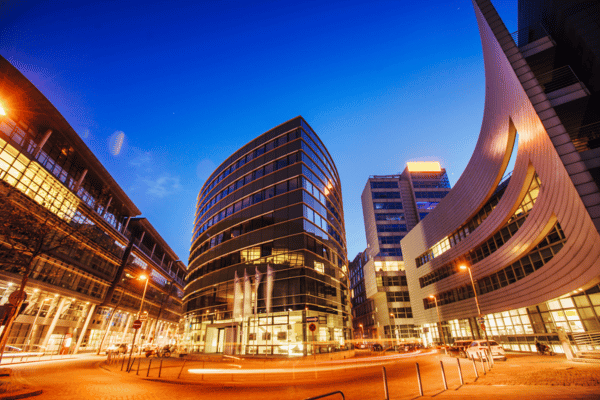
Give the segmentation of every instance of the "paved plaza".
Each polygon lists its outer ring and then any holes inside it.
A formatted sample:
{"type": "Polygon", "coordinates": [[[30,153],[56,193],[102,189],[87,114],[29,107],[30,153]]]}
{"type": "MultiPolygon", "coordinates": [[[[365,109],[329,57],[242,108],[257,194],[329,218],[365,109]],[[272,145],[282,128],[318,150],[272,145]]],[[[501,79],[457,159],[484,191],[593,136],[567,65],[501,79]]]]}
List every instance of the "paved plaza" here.
{"type": "MultiPolygon", "coordinates": [[[[20,390],[0,394],[0,398],[11,399],[17,395],[41,393],[33,398],[42,400],[99,399],[189,399],[286,399],[299,400],[331,392],[342,391],[347,399],[385,399],[383,380],[383,366],[386,370],[390,399],[412,399],[419,398],[415,363],[419,363],[425,398],[506,399],[600,399],[600,363],[568,362],[562,355],[548,356],[511,354],[505,362],[497,361],[492,369],[483,374],[481,363],[475,363],[480,377],[475,376],[473,362],[461,358],[464,385],[460,384],[457,359],[440,354],[426,354],[389,356],[367,356],[344,360],[319,361],[309,360],[244,360],[235,358],[213,359],[181,359],[172,357],[168,359],[142,359],[134,363],[130,373],[126,372],[126,361],[117,358],[108,363],[105,356],[87,355],[57,360],[15,364],[10,367],[11,377],[2,377],[4,389],[9,383],[20,390]],[[444,389],[441,372],[440,361],[444,364],[448,390],[444,389]]],[[[342,397],[334,394],[333,399],[342,397]]]]}

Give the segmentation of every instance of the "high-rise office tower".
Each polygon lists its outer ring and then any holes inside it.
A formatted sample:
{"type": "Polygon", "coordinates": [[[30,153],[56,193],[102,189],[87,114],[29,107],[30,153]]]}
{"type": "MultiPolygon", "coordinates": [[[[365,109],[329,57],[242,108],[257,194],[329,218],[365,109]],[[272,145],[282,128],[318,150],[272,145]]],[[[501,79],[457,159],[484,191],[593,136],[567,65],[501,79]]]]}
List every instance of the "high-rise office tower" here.
{"type": "Polygon", "coordinates": [[[332,159],[322,142],[302,117],[297,117],[259,136],[241,148],[223,162],[208,179],[199,193],[187,285],[184,297],[186,336],[193,350],[210,353],[305,355],[342,348],[351,335],[348,294],[347,257],[340,180],[332,159]]]}
{"type": "Polygon", "coordinates": [[[355,337],[395,339],[396,341],[419,338],[412,320],[412,313],[400,243],[403,237],[435,208],[440,201],[448,193],[450,186],[446,172],[438,162],[409,162],[402,174],[394,175],[370,176],[361,197],[368,248],[356,257],[350,265],[353,294],[353,325],[355,337]]]}
{"type": "MultiPolygon", "coordinates": [[[[463,339],[487,336],[514,350],[535,351],[534,340],[549,342],[555,352],[586,354],[588,332],[600,331],[600,192],[598,187],[600,166],[600,109],[599,105],[600,75],[600,5],[596,2],[557,0],[519,2],[519,31],[510,35],[489,0],[473,0],[482,43],[486,81],[485,107],[480,135],[473,155],[463,174],[443,202],[404,238],[402,245],[415,322],[426,328],[438,324],[438,312],[446,333],[454,338],[463,339]],[[515,161],[510,181],[501,182],[512,155],[515,161]]],[[[427,330],[434,335],[423,339],[435,340],[436,328],[427,330]]]]}

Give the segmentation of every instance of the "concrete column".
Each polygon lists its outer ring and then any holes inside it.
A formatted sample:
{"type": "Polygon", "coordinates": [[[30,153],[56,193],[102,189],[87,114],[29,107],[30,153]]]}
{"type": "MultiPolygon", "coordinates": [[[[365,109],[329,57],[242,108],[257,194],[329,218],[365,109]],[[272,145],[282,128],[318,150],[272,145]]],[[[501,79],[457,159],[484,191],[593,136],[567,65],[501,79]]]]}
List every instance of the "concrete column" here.
{"type": "Polygon", "coordinates": [[[63,297],[59,300],[59,303],[56,309],[56,312],[46,335],[43,342],[42,343],[42,347],[45,348],[47,347],[49,340],[57,323],[64,306],[67,299],[63,297]]]}
{"type": "Polygon", "coordinates": [[[125,326],[123,330],[121,335],[121,339],[118,341],[122,343],[123,342],[128,329],[132,322],[131,320],[133,316],[134,315],[130,313],[126,321],[125,326]]]}
{"type": "Polygon", "coordinates": [[[145,235],[145,231],[142,231],[142,234],[140,238],[138,244],[139,242],[140,246],[143,240],[145,235]]]}
{"type": "Polygon", "coordinates": [[[151,259],[155,251],[156,245],[156,243],[155,243],[152,249],[150,257],[151,259]]]}
{"type": "Polygon", "coordinates": [[[88,169],[85,169],[77,182],[73,190],[76,193],[82,184],[85,177],[87,175],[88,169]]]}
{"type": "Polygon", "coordinates": [[[79,348],[87,330],[87,328],[91,319],[91,318],[94,313],[96,305],[92,303],[88,309],[88,311],[87,316],[80,333],[76,345],[74,349],[73,354],[77,354],[79,348]]]}
{"type": "Polygon", "coordinates": [[[107,211],[110,206],[112,201],[112,197],[110,197],[107,204],[106,205],[103,210],[102,214],[103,218],[104,216],[107,212],[107,211]]]}
{"type": "Polygon", "coordinates": [[[35,151],[34,158],[38,158],[37,157],[42,150],[43,147],[49,138],[52,133],[52,129],[48,129],[44,135],[38,146],[37,150],[35,151]]]}

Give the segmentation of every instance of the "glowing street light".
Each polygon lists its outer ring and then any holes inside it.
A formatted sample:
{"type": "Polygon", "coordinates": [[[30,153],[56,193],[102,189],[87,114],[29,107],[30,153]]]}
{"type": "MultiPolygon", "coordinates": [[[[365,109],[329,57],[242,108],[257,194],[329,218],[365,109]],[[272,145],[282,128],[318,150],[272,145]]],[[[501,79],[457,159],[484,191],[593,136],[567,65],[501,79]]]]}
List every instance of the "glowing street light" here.
{"type": "Polygon", "coordinates": [[[146,281],[145,284],[143,294],[141,301],[140,308],[138,312],[136,320],[137,318],[138,320],[140,316],[142,311],[144,301],[147,288],[149,279],[148,278],[146,275],[142,275],[137,279],[141,280],[145,280],[146,281]]]}
{"type": "Polygon", "coordinates": [[[442,339],[444,346],[446,346],[445,338],[443,334],[441,317],[439,312],[439,308],[437,299],[435,295],[430,295],[429,298],[434,299],[435,304],[438,317],[439,324],[438,328],[440,336],[442,339]]]}
{"type": "Polygon", "coordinates": [[[493,364],[493,359],[492,355],[491,348],[488,337],[487,331],[483,317],[484,317],[481,312],[480,305],[478,299],[477,292],[470,267],[466,265],[462,265],[458,268],[463,271],[468,270],[473,289],[474,293],[475,300],[478,313],[478,318],[482,318],[481,326],[484,331],[486,341],[491,360],[493,364]]]}

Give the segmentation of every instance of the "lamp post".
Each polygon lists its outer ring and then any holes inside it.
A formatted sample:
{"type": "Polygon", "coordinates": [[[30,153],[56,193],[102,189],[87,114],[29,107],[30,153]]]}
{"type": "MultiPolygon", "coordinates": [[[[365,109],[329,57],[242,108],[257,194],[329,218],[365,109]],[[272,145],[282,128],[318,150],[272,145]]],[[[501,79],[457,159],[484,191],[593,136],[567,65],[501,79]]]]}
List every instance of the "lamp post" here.
{"type": "Polygon", "coordinates": [[[441,317],[439,312],[439,308],[437,300],[437,298],[435,295],[431,295],[428,297],[434,299],[435,304],[438,317],[439,325],[439,332],[440,336],[442,339],[444,346],[446,346],[445,337],[443,333],[441,317]]]}
{"type": "Polygon", "coordinates": [[[138,312],[136,320],[137,318],[138,320],[140,316],[142,311],[144,301],[147,288],[149,279],[146,275],[142,275],[137,279],[141,280],[145,280],[146,281],[145,284],[143,294],[141,301],[140,308],[138,312]]]}
{"type": "MultiPolygon", "coordinates": [[[[471,269],[470,267],[465,265],[462,265],[458,268],[461,270],[468,270],[473,289],[474,293],[475,300],[479,318],[483,318],[483,314],[481,312],[480,305],[478,300],[477,291],[475,286],[475,282],[472,275],[471,269]]],[[[485,328],[485,324],[483,321],[481,324],[484,331],[486,341],[489,353],[492,360],[491,362],[493,363],[493,359],[490,345],[487,333],[487,329],[485,328]]]]}

